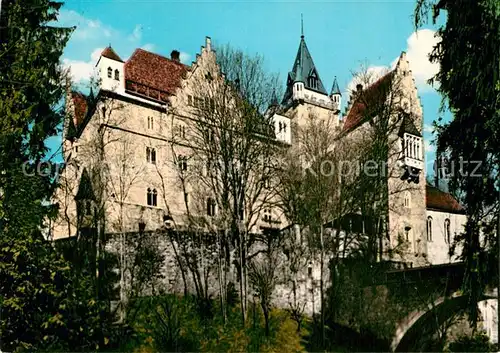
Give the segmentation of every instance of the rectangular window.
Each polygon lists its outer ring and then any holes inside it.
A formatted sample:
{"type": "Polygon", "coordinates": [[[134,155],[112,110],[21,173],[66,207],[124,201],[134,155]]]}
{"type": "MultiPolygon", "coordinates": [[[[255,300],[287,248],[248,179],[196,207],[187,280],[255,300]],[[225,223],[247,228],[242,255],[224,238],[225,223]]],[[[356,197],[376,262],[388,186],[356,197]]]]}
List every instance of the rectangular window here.
{"type": "Polygon", "coordinates": [[[210,216],[215,216],[216,210],[216,204],[214,199],[212,198],[208,198],[207,201],[207,215],[210,216]]]}
{"type": "Polygon", "coordinates": [[[193,105],[193,97],[190,95],[187,96],[188,100],[188,105],[191,106],[193,105]]]}
{"type": "Polygon", "coordinates": [[[179,156],[178,161],[178,166],[181,171],[187,171],[187,158],[184,156],[179,156]]]}

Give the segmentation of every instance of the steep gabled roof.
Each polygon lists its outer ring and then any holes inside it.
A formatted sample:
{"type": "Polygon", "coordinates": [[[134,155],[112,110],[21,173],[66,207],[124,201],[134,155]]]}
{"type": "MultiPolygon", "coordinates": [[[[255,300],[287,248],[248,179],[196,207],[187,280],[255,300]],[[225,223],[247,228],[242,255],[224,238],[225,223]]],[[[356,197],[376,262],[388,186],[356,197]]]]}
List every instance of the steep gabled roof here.
{"type": "Polygon", "coordinates": [[[337,79],[335,76],[332,86],[331,93],[330,93],[331,95],[336,94],[341,94],[338,83],[337,79]]]}
{"type": "Polygon", "coordinates": [[[326,89],[325,89],[307,46],[303,36],[301,36],[301,40],[299,46],[292,70],[288,75],[287,86],[288,86],[283,101],[285,101],[292,95],[291,86],[297,82],[303,82],[306,89],[318,92],[327,95],[326,89]],[[310,86],[308,78],[312,76],[316,78],[317,82],[317,87],[312,87],[310,86]]]}
{"type": "Polygon", "coordinates": [[[83,94],[79,92],[73,91],[71,93],[71,98],[73,102],[74,108],[74,125],[77,129],[84,120],[87,113],[88,107],[89,107],[87,97],[83,94]]]}
{"type": "Polygon", "coordinates": [[[363,123],[374,117],[379,109],[384,105],[391,88],[394,71],[391,71],[380,78],[374,83],[360,92],[352,93],[356,96],[344,122],[343,131],[348,131],[354,129],[363,123]]]}
{"type": "Polygon", "coordinates": [[[84,168],[81,175],[80,182],[77,194],[76,193],[75,199],[76,201],[85,200],[95,200],[95,196],[94,194],[91,180],[86,168],[84,168]]]}
{"type": "Polygon", "coordinates": [[[123,61],[118,55],[112,48],[113,47],[109,46],[102,51],[101,56],[104,57],[111,59],[116,61],[123,62],[123,61]]]}
{"type": "Polygon", "coordinates": [[[410,115],[409,114],[405,114],[404,113],[398,136],[399,135],[401,137],[406,133],[420,137],[422,137],[421,133],[414,123],[414,121],[410,115]]]}
{"type": "Polygon", "coordinates": [[[177,61],[169,59],[163,56],[146,51],[142,49],[136,49],[132,55],[125,64],[125,80],[131,82],[139,84],[166,93],[170,95],[174,94],[176,89],[181,86],[181,81],[188,71],[189,67],[177,61]]]}
{"type": "Polygon", "coordinates": [[[426,205],[427,209],[431,209],[441,211],[453,213],[459,213],[461,214],[465,212],[464,208],[460,205],[458,201],[450,194],[442,191],[437,188],[427,184],[426,187],[426,205]]]}

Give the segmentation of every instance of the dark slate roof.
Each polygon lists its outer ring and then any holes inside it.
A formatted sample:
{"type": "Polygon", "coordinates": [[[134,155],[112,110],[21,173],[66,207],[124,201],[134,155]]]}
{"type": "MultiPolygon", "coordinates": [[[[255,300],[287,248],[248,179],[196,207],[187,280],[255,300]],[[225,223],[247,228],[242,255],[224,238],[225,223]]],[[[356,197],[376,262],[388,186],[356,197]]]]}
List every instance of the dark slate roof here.
{"type": "Polygon", "coordinates": [[[337,80],[337,78],[335,77],[333,82],[331,91],[331,95],[336,94],[341,94],[337,80]]]}
{"type": "Polygon", "coordinates": [[[109,46],[105,48],[101,54],[102,57],[105,57],[116,61],[123,62],[123,61],[118,55],[111,47],[112,46],[109,46]]]}
{"type": "Polygon", "coordinates": [[[358,92],[352,93],[356,96],[344,122],[343,131],[348,131],[356,128],[365,122],[377,115],[377,110],[381,108],[385,103],[388,94],[391,88],[394,71],[391,71],[377,80],[377,81],[365,89],[358,93],[358,92]]]}
{"type": "Polygon", "coordinates": [[[421,133],[416,126],[415,127],[414,121],[410,115],[408,114],[404,114],[403,117],[399,132],[399,136],[401,137],[406,133],[410,134],[415,136],[422,137],[421,133]]]}
{"type": "Polygon", "coordinates": [[[95,200],[95,196],[93,190],[92,183],[89,175],[86,169],[85,168],[82,172],[82,176],[81,177],[79,186],[78,191],[75,197],[76,202],[77,201],[84,200],[95,200]]]}
{"type": "Polygon", "coordinates": [[[77,135],[77,131],[75,126],[74,121],[72,117],[69,117],[68,120],[68,124],[66,134],[66,139],[71,140],[71,141],[75,139],[77,135]]]}
{"type": "Polygon", "coordinates": [[[287,90],[285,94],[284,101],[291,97],[293,84],[297,82],[303,82],[306,89],[318,92],[327,95],[327,93],[321,80],[318,72],[315,66],[311,55],[308,49],[303,36],[302,35],[298,50],[292,70],[288,75],[287,90]],[[315,88],[310,87],[308,83],[308,78],[313,75],[316,76],[317,82],[317,87],[315,88]]]}
{"type": "Polygon", "coordinates": [[[426,189],[426,205],[427,209],[431,209],[453,213],[459,213],[461,214],[465,212],[464,208],[460,205],[458,201],[450,194],[442,191],[437,188],[427,184],[426,189]]]}

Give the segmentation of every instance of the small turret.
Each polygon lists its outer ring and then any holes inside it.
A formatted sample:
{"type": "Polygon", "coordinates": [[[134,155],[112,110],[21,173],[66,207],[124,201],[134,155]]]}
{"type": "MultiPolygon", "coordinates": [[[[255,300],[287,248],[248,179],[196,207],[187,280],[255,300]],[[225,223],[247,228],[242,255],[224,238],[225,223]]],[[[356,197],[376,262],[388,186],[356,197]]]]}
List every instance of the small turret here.
{"type": "Polygon", "coordinates": [[[341,94],[338,83],[337,78],[335,77],[333,82],[331,91],[330,96],[330,100],[331,98],[332,102],[336,108],[337,111],[340,111],[341,107],[341,94]]]}

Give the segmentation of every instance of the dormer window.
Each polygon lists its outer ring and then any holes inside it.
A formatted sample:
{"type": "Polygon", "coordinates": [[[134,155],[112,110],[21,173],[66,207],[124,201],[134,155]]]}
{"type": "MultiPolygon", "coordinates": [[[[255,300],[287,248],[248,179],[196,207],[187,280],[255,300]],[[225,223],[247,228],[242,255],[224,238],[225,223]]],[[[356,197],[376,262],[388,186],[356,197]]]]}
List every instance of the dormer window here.
{"type": "Polygon", "coordinates": [[[317,89],[317,78],[313,76],[310,76],[308,79],[308,86],[313,89],[317,89]]]}
{"type": "Polygon", "coordinates": [[[120,80],[120,75],[118,70],[115,70],[114,73],[114,79],[116,80],[120,80]]]}
{"type": "Polygon", "coordinates": [[[108,78],[112,78],[112,69],[113,68],[109,67],[108,66],[107,73],[108,78]]]}

